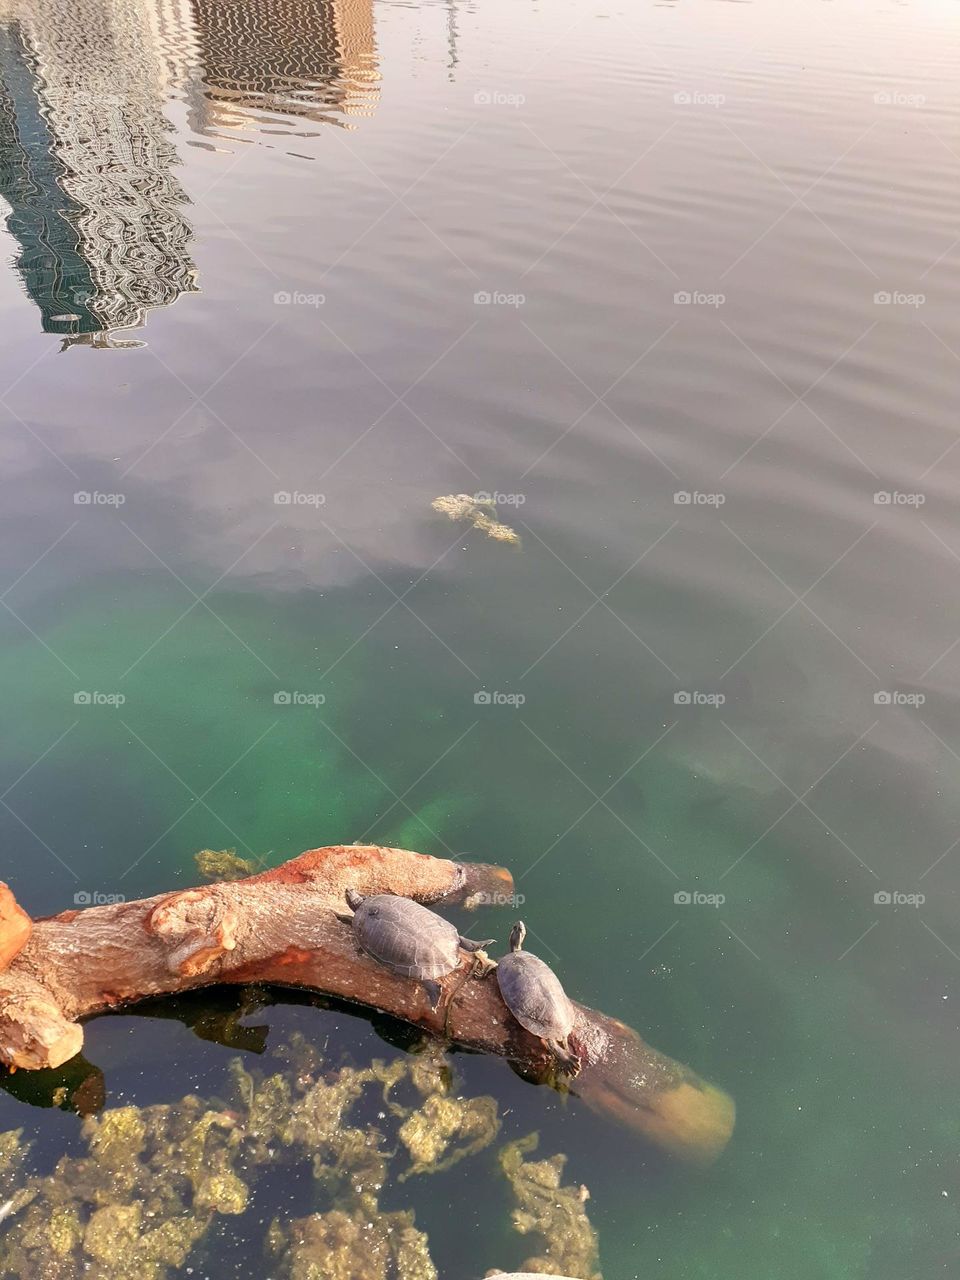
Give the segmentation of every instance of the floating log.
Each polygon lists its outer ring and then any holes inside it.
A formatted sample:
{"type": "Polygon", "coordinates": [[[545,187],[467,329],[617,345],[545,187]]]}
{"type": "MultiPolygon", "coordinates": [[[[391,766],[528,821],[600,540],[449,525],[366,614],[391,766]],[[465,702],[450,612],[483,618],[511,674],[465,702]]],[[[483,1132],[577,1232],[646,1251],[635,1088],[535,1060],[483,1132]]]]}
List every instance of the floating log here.
{"type": "MultiPolygon", "coordinates": [[[[483,864],[454,862],[404,850],[368,845],[339,845],[311,850],[276,868],[240,879],[132,901],[68,911],[31,922],[5,885],[0,892],[0,1064],[25,1070],[58,1067],[80,1052],[83,1042],[82,1019],[147,998],[218,984],[276,984],[335,996],[383,1011],[462,1047],[507,1057],[525,1077],[541,1080],[555,1079],[556,1063],[544,1045],[516,1022],[501,999],[495,977],[473,978],[470,958],[441,981],[442,999],[434,1011],[418,981],[395,975],[358,951],[351,927],[338,919],[347,887],[366,894],[395,892],[429,905],[499,903],[514,890],[508,870],[483,864]]],[[[563,1083],[594,1109],[677,1154],[705,1164],[725,1147],[734,1124],[734,1105],[729,1096],[647,1045],[625,1024],[578,1004],[574,1038],[583,1061],[580,1075],[563,1083]]]]}

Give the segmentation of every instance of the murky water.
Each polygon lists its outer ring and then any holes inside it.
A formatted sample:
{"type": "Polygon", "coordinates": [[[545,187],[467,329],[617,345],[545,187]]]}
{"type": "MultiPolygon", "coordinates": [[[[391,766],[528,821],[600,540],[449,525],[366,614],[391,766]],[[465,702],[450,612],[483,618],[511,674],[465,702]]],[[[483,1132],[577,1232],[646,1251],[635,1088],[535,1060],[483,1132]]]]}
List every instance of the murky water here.
{"type": "MultiPolygon", "coordinates": [[[[197,848],[230,846],[271,864],[312,845],[368,838],[442,854],[463,849],[514,869],[532,936],[576,997],[618,1016],[735,1095],[740,1115],[731,1149],[706,1175],[676,1167],[490,1061],[459,1059],[465,1089],[492,1093],[588,1186],[607,1279],[924,1280],[960,1267],[958,1120],[960,523],[958,515],[958,7],[947,0],[812,3],[389,3],[370,0],[0,0],[0,186],[6,223],[0,279],[2,474],[0,873],[34,915],[106,894],[142,895],[191,881],[197,848]],[[486,491],[522,540],[521,551],[431,511],[436,496],[486,491]]],[[[109,1103],[215,1090],[233,1050],[199,1041],[177,1023],[134,1016],[89,1025],[86,1055],[104,1069],[109,1103]]],[[[450,1280],[502,1263],[503,1204],[460,1175],[419,1194],[418,1211],[450,1280]]],[[[368,1058],[380,1042],[364,1020],[295,1003],[262,1014],[276,1042],[295,1027],[368,1058]]],[[[23,1126],[53,1158],[76,1141],[77,1117],[1,1096],[0,1128],[23,1126]]],[[[512,913],[491,915],[504,940],[512,913]]]]}

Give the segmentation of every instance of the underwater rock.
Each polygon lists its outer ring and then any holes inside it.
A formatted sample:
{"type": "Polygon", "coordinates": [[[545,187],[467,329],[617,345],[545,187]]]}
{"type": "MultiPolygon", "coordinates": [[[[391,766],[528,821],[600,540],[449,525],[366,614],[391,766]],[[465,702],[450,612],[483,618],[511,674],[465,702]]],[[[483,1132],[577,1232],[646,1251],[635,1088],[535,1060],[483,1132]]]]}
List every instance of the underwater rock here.
{"type": "Polygon", "coordinates": [[[490,538],[518,546],[522,545],[520,538],[514,529],[494,519],[486,508],[494,509],[491,502],[478,500],[466,494],[440,496],[431,503],[434,510],[452,520],[469,520],[473,527],[482,531],[490,538]]]}

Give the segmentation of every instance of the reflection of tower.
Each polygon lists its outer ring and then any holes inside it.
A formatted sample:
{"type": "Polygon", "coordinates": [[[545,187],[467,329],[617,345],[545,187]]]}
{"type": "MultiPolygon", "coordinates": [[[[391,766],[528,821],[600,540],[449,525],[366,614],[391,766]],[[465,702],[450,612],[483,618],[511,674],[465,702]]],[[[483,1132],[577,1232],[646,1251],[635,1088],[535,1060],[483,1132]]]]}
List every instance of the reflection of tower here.
{"type": "Polygon", "coordinates": [[[100,327],[88,306],[93,290],[89,267],[79,250],[79,237],[75,226],[80,207],[66,195],[63,186],[64,170],[54,151],[53,140],[40,108],[36,68],[26,54],[17,24],[0,24],[0,193],[12,208],[6,224],[21,248],[16,263],[26,289],[41,311],[43,330],[56,333],[90,332],[100,327]]]}
{"type": "Polygon", "coordinates": [[[192,115],[191,124],[200,132],[223,127],[243,128],[254,118],[293,116],[317,122],[342,123],[338,115],[371,115],[379,97],[379,76],[374,35],[373,0],[205,0],[191,0],[205,83],[203,111],[192,115]]]}
{"type": "Polygon", "coordinates": [[[40,306],[46,330],[81,335],[142,325],[147,309],[169,304],[196,287],[196,272],[188,251],[191,229],[181,213],[186,198],[173,170],[178,162],[162,107],[168,72],[155,35],[157,4],[152,0],[68,0],[31,4],[0,0],[0,70],[6,90],[0,95],[0,192],[12,206],[7,226],[23,247],[17,262],[29,293],[40,306]]]}

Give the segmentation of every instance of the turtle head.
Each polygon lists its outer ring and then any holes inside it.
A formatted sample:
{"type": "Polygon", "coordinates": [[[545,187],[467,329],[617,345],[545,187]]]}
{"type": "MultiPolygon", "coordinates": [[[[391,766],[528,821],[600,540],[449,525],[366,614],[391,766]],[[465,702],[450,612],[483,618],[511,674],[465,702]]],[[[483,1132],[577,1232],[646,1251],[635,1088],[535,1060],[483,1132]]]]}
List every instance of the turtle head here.
{"type": "Polygon", "coordinates": [[[360,906],[364,899],[362,895],[353,889],[347,889],[345,895],[347,903],[354,911],[360,906]]]}
{"type": "Polygon", "coordinates": [[[526,927],[522,921],[517,921],[514,925],[511,931],[509,941],[511,952],[516,952],[521,951],[526,934],[526,927]]]}

